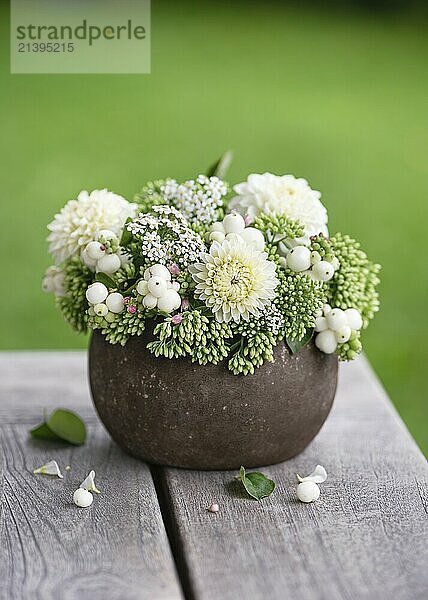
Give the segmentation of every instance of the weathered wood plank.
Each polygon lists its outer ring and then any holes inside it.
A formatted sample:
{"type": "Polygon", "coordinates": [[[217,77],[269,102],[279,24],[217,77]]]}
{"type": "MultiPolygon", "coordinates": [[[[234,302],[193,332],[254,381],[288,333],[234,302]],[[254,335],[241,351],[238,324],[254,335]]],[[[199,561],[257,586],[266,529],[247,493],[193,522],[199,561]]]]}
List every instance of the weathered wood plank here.
{"type": "Polygon", "coordinates": [[[0,600],[117,599],[133,600],[142,599],[178,599],[182,596],[150,471],[146,465],[127,456],[111,441],[100,424],[96,423],[86,385],[84,353],[61,354],[37,353],[37,355],[0,355],[0,473],[4,462],[4,476],[0,485],[0,600]],[[42,407],[53,408],[59,405],[75,409],[87,419],[92,414],[87,443],[83,447],[75,448],[31,439],[28,435],[29,425],[40,418],[42,407]],[[91,468],[95,469],[102,494],[96,497],[90,509],[78,509],[72,502],[72,494],[91,468]],[[51,458],[55,458],[61,466],[64,480],[31,474],[34,468],[51,458]],[[65,465],[71,465],[71,471],[65,471],[65,465]]]}
{"type": "Polygon", "coordinates": [[[41,419],[44,408],[51,410],[58,407],[73,409],[83,416],[93,422],[97,421],[95,413],[90,397],[87,375],[86,353],[78,351],[57,352],[45,351],[33,352],[0,352],[0,424],[9,423],[33,423],[41,419]]]}
{"type": "Polygon", "coordinates": [[[167,469],[162,472],[166,501],[174,522],[177,550],[186,561],[188,595],[201,600],[245,598],[279,600],[297,598],[301,600],[377,600],[390,597],[396,600],[417,600],[428,597],[428,575],[427,464],[364,360],[342,367],[339,390],[333,412],[318,437],[303,454],[290,461],[262,470],[277,482],[277,491],[261,503],[242,497],[239,486],[230,472],[202,472],[167,469]],[[307,475],[318,462],[326,467],[329,477],[321,487],[321,499],[315,504],[305,505],[296,500],[296,472],[307,475]],[[220,504],[220,513],[212,514],[205,509],[213,502],[220,504]]]}

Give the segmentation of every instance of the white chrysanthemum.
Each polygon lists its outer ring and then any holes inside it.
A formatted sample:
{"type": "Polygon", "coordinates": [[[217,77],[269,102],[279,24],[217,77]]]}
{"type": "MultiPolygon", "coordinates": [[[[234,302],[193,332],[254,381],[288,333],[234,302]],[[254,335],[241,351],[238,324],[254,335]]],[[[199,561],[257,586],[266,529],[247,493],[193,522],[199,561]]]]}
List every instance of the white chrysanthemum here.
{"type": "Polygon", "coordinates": [[[196,284],[195,295],[206,303],[213,312],[218,322],[228,322],[233,319],[237,323],[241,319],[248,320],[250,315],[259,316],[261,310],[268,305],[275,296],[275,289],[279,282],[275,275],[276,268],[274,263],[267,259],[267,254],[248,245],[237,235],[234,239],[226,240],[221,243],[213,242],[209,252],[202,255],[202,262],[191,265],[189,269],[196,284]]]}
{"type": "Polygon", "coordinates": [[[327,224],[328,218],[326,209],[320,200],[321,195],[319,191],[312,190],[304,178],[296,178],[292,175],[277,176],[270,173],[252,174],[248,176],[247,181],[233,186],[237,195],[232,198],[228,208],[236,210],[243,215],[247,214],[252,217],[256,217],[260,213],[282,213],[292,219],[300,221],[305,227],[305,235],[303,241],[308,241],[310,236],[322,233],[328,236],[327,224]]]}
{"type": "Polygon", "coordinates": [[[80,192],[77,198],[68,202],[48,226],[50,233],[48,237],[49,245],[49,250],[58,264],[82,250],[88,243],[96,238],[96,234],[101,230],[106,229],[110,230],[119,236],[127,218],[135,216],[137,205],[130,203],[122,197],[104,188],[103,190],[94,190],[90,194],[86,191],[80,192]]]}

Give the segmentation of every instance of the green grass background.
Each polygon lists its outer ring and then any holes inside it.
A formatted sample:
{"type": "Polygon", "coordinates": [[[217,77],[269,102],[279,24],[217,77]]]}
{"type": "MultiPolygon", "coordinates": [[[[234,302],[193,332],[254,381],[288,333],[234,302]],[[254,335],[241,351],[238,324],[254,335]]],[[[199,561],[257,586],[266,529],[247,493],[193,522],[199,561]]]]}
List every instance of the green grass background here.
{"type": "Polygon", "coordinates": [[[172,2],[157,0],[152,3],[152,75],[9,75],[8,12],[3,2],[0,9],[1,45],[0,91],[2,197],[0,349],[83,348],[87,341],[71,332],[53,306],[53,298],[40,292],[40,277],[49,263],[45,241],[46,225],[65,202],[84,189],[107,187],[130,198],[146,180],[167,175],[183,178],[202,171],[228,147],[236,153],[229,179],[236,183],[252,172],[291,173],[308,178],[314,188],[321,190],[330,215],[330,230],[343,230],[359,238],[370,256],[383,264],[381,292],[383,307],[364,337],[366,352],[407,425],[423,449],[428,451],[426,387],[427,368],[428,298],[426,237],[428,189],[428,28],[425,22],[364,14],[289,8],[280,3],[172,2]]]}

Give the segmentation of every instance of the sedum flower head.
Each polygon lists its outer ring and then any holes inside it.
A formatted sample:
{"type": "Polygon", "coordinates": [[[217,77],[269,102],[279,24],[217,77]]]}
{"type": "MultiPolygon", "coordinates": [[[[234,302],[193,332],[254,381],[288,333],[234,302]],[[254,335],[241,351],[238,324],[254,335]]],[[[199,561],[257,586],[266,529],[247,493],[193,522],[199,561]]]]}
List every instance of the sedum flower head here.
{"type": "Polygon", "coordinates": [[[202,255],[202,262],[191,265],[189,269],[196,283],[195,296],[204,301],[214,314],[217,321],[222,322],[248,320],[251,315],[258,316],[263,308],[271,302],[275,295],[275,289],[278,283],[275,264],[268,260],[266,254],[245,243],[242,239],[237,236],[221,243],[213,242],[209,252],[202,255]]]}
{"type": "Polygon", "coordinates": [[[48,226],[50,233],[48,237],[49,245],[49,250],[58,264],[77,254],[91,241],[95,239],[97,234],[100,230],[109,229],[119,236],[127,218],[135,215],[136,205],[129,202],[122,197],[104,188],[103,190],[95,190],[90,193],[86,191],[80,192],[77,198],[69,201],[48,226]]]}
{"type": "Polygon", "coordinates": [[[333,278],[328,284],[329,303],[342,309],[355,308],[361,312],[365,329],[369,323],[379,309],[379,295],[377,289],[379,282],[380,265],[372,262],[361,248],[359,242],[345,234],[337,233],[330,241],[335,255],[339,261],[340,265],[333,278]]]}
{"type": "Polygon", "coordinates": [[[255,218],[262,213],[277,213],[284,214],[291,219],[305,225],[305,236],[303,241],[308,240],[310,236],[322,233],[328,236],[327,223],[327,212],[320,200],[321,195],[319,191],[312,190],[305,179],[296,178],[292,175],[277,176],[270,173],[252,174],[248,176],[247,181],[234,186],[235,195],[229,203],[229,208],[237,210],[242,214],[247,214],[255,218]]]}

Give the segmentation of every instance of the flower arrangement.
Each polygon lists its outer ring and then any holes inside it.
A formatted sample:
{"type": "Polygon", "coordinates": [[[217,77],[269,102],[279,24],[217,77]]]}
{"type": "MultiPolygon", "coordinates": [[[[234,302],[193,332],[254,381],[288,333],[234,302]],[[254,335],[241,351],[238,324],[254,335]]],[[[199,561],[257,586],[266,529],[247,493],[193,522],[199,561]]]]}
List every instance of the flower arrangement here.
{"type": "Polygon", "coordinates": [[[345,234],[330,235],[327,227],[328,217],[319,192],[312,189],[306,180],[289,175],[251,174],[246,181],[231,187],[222,178],[223,160],[208,173],[182,183],[170,178],[147,183],[131,202],[107,190],[84,191],[66,205],[48,226],[50,250],[56,264],[48,268],[43,279],[43,290],[55,294],[57,304],[67,322],[77,331],[99,330],[110,343],[125,345],[130,337],[140,335],[149,327],[153,337],[146,347],[155,355],[173,358],[187,357],[201,365],[223,361],[233,374],[251,374],[266,361],[272,361],[274,348],[285,342],[292,353],[297,352],[313,338],[317,348],[324,353],[336,353],[341,360],[352,360],[362,351],[361,334],[379,307],[377,287],[380,266],[370,261],[356,240],[345,234]]]}

